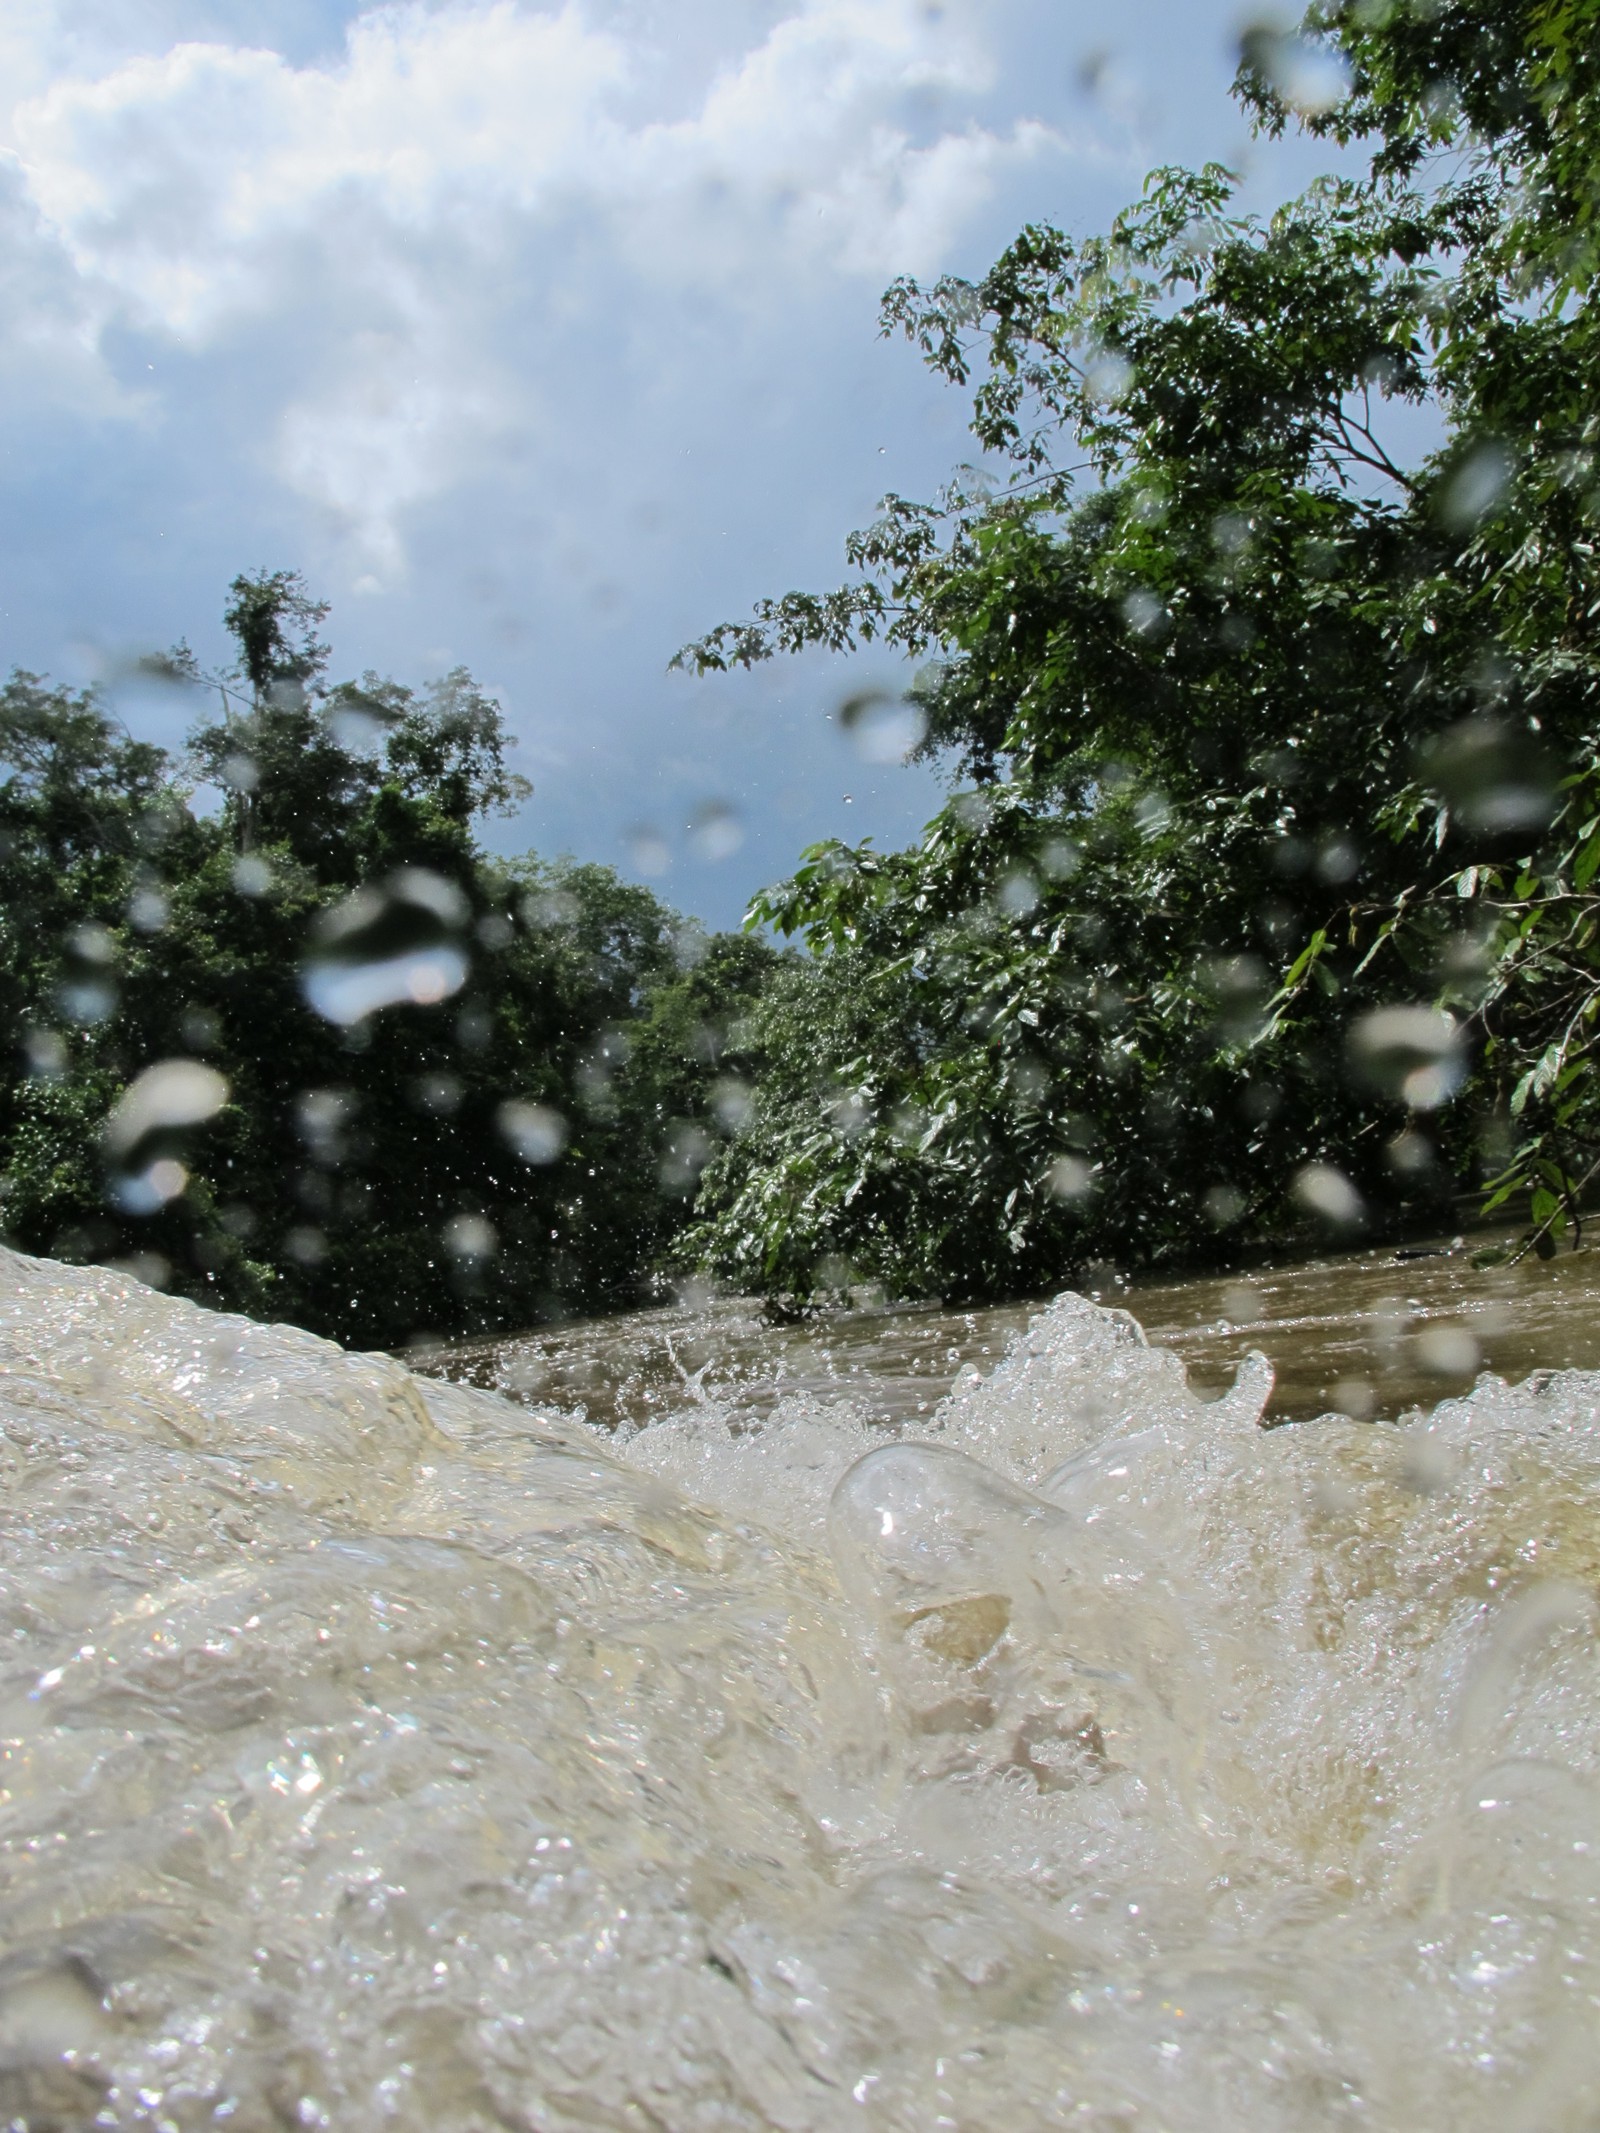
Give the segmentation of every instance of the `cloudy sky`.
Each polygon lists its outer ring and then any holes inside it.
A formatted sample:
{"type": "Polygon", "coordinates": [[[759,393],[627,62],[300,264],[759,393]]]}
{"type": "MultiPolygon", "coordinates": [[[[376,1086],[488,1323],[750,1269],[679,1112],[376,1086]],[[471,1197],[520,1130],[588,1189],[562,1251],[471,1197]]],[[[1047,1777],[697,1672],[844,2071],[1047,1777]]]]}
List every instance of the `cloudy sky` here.
{"type": "Polygon", "coordinates": [[[586,0],[465,0],[362,8],[342,0],[4,0],[0,39],[0,662],[107,684],[131,725],[175,742],[189,712],[117,681],[132,654],[183,637],[216,658],[225,583],[239,568],[297,566],[329,600],[337,674],[374,666],[414,681],[461,662],[502,696],[535,799],[493,842],[607,859],[720,924],[819,835],[906,839],[936,803],[930,774],[861,761],[827,713],[877,671],[809,661],[701,684],[665,672],[674,648],[763,593],[838,581],[843,537],[888,489],[925,494],[965,453],[962,406],[874,329],[878,295],[893,275],[979,270],[1025,219],[1098,228],[1158,161],[1243,158],[1257,199],[1279,198],[1314,168],[1305,148],[1251,149],[1227,95],[1241,14],[1221,0],[586,0]]]}

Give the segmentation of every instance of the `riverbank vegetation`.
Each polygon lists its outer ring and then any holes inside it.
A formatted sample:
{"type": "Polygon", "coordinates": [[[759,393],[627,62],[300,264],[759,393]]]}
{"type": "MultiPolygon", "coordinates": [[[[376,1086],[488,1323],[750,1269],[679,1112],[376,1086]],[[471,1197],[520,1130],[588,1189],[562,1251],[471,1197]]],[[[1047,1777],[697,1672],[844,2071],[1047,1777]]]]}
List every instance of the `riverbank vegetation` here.
{"type": "Polygon", "coordinates": [[[1314,1236],[1375,1234],[1526,1192],[1541,1250],[1571,1232],[1600,1147],[1592,1068],[1599,990],[1600,774],[1596,774],[1600,383],[1593,299],[1600,206],[1600,7],[1578,0],[1324,0],[1296,35],[1266,28],[1245,37],[1236,94],[1264,133],[1299,125],[1342,149],[1341,170],[1265,221],[1243,211],[1228,171],[1161,170],[1103,238],[1029,227],[981,280],[894,285],[882,315],[952,387],[970,391],[979,459],[929,504],[893,497],[847,548],[854,575],[839,591],[776,598],[679,654],[702,673],[802,648],[886,643],[924,662],[912,695],[927,752],[952,766],[950,801],[911,851],[823,844],[753,914],[813,947],[811,966],[778,973],[757,1016],[758,1096],[742,1132],[711,1166],[684,1250],[740,1285],[793,1296],[871,1278],[898,1292],[993,1297],[1057,1284],[1088,1260],[1196,1262],[1314,1236]]]}

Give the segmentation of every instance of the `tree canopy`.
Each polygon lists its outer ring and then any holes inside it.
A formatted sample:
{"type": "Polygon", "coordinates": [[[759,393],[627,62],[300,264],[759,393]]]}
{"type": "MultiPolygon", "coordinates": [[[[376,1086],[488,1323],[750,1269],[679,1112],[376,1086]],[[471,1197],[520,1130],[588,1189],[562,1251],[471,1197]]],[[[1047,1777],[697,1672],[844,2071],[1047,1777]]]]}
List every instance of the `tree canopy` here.
{"type": "Polygon", "coordinates": [[[1573,1224],[1600,1145],[1592,1088],[1600,786],[1596,760],[1600,381],[1594,328],[1600,6],[1584,0],[1327,0],[1295,31],[1246,35],[1236,93],[1261,129],[1299,126],[1368,155],[1362,175],[1329,175],[1269,218],[1245,214],[1228,171],[1160,169],[1104,236],[1029,226],[982,279],[894,284],[882,320],[971,402],[978,461],[927,504],[893,496],[846,548],[853,576],[832,594],[789,593],[683,651],[704,672],[819,643],[843,651],[879,639],[924,662],[912,692],[928,751],[951,766],[952,797],[913,851],[822,845],[752,915],[811,941],[816,967],[783,978],[757,1021],[765,1074],[745,1129],[711,1169],[692,1246],[736,1279],[803,1295],[833,1279],[878,1277],[899,1288],[988,1295],[1054,1281],[1091,1258],[1169,1261],[1448,1216],[1462,1192],[1528,1193],[1542,1248],[1573,1224]]]}
{"type": "Polygon", "coordinates": [[[319,631],[327,612],[292,572],[236,578],[225,617],[239,654],[233,667],[208,674],[184,646],[154,665],[198,711],[184,763],[128,738],[98,699],[16,673],[0,691],[0,982],[18,1044],[0,1088],[0,1212],[8,1242],[71,1259],[122,1260],[193,1295],[376,1344],[491,1330],[640,1300],[729,1116],[744,1007],[775,955],[756,940],[709,936],[603,866],[489,858],[475,839],[479,820],[522,799],[498,705],[459,669],[418,692],[375,674],[333,685],[319,631]]]}

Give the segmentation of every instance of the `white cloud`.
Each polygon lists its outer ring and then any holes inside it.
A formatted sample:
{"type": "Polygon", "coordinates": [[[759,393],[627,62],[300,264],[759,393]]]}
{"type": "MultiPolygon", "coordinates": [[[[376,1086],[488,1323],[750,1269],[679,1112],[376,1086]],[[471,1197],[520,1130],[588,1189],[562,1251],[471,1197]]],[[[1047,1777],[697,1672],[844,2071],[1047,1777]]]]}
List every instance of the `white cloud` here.
{"type": "Polygon", "coordinates": [[[357,16],[336,62],[296,67],[271,50],[197,41],[59,77],[22,99],[4,129],[44,239],[70,283],[43,306],[88,369],[97,337],[116,323],[196,353],[239,348],[269,325],[280,352],[268,370],[275,474],[352,533],[375,571],[399,568],[398,525],[408,507],[449,484],[497,435],[537,420],[543,352],[526,330],[529,291],[622,275],[737,304],[796,278],[872,277],[937,268],[993,183],[1065,143],[1037,121],[990,131],[974,115],[991,73],[980,0],[933,11],[916,0],[801,0],[745,49],[724,53],[676,116],[661,116],[662,54],[577,5],[542,9],[512,0],[382,7],[357,16]],[[514,360],[504,342],[511,313],[521,321],[514,360]]]}

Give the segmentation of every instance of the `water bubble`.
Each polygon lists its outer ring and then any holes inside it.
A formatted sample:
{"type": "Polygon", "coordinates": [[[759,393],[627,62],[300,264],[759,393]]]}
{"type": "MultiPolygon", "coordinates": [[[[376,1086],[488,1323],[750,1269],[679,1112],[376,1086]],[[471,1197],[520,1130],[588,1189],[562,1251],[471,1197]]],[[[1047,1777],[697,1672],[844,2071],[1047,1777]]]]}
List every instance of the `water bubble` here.
{"type": "Polygon", "coordinates": [[[1311,1212],[1338,1227],[1354,1227],[1363,1219],[1364,1205],[1353,1183],[1341,1172],[1328,1164],[1314,1163],[1302,1168],[1293,1180],[1292,1195],[1311,1212]]]}
{"type": "Polygon", "coordinates": [[[235,860],[231,872],[232,884],[238,894],[251,898],[258,898],[266,895],[271,889],[274,878],[273,869],[267,860],[259,854],[247,853],[235,860]]]}
{"type": "Polygon", "coordinates": [[[502,1135],[523,1162],[532,1166],[544,1166],[555,1162],[567,1144],[570,1131],[567,1121],[559,1111],[542,1103],[513,1098],[501,1104],[496,1114],[497,1125],[502,1135]]]}
{"type": "Polygon", "coordinates": [[[1348,1033],[1347,1050],[1352,1068],[1360,1079],[1385,1096],[1403,1101],[1414,1110],[1434,1110],[1457,1091],[1466,1073],[1466,1057],[1458,1024],[1446,1011],[1418,1004],[1378,1009],[1361,1018],[1348,1033]]]}
{"type": "Polygon", "coordinates": [[[321,1264],[328,1256],[328,1241],[323,1231],[311,1225],[300,1225],[291,1229],[285,1236],[283,1246],[284,1253],[292,1262],[308,1268],[321,1264]]]}
{"type": "Polygon", "coordinates": [[[309,1004],[327,1020],[346,1027],[360,1022],[380,1008],[398,1004],[435,1005],[461,989],[469,968],[461,933],[469,914],[466,898],[456,885],[435,872],[415,867],[400,869],[380,884],[359,888],[316,922],[302,984],[309,1004]]]}
{"type": "Polygon", "coordinates": [[[735,809],[726,801],[712,797],[696,808],[687,826],[691,846],[701,858],[716,862],[732,856],[743,845],[745,834],[735,809]]]}
{"type": "Polygon", "coordinates": [[[1082,847],[1069,838],[1051,838],[1041,846],[1036,856],[1039,869],[1049,880],[1064,880],[1076,873],[1082,862],[1082,847]]]}
{"type": "Polygon", "coordinates": [[[847,733],[858,756],[868,763],[883,765],[902,764],[926,736],[926,714],[914,700],[882,689],[870,689],[848,696],[839,707],[838,718],[841,729],[847,733]]]}

